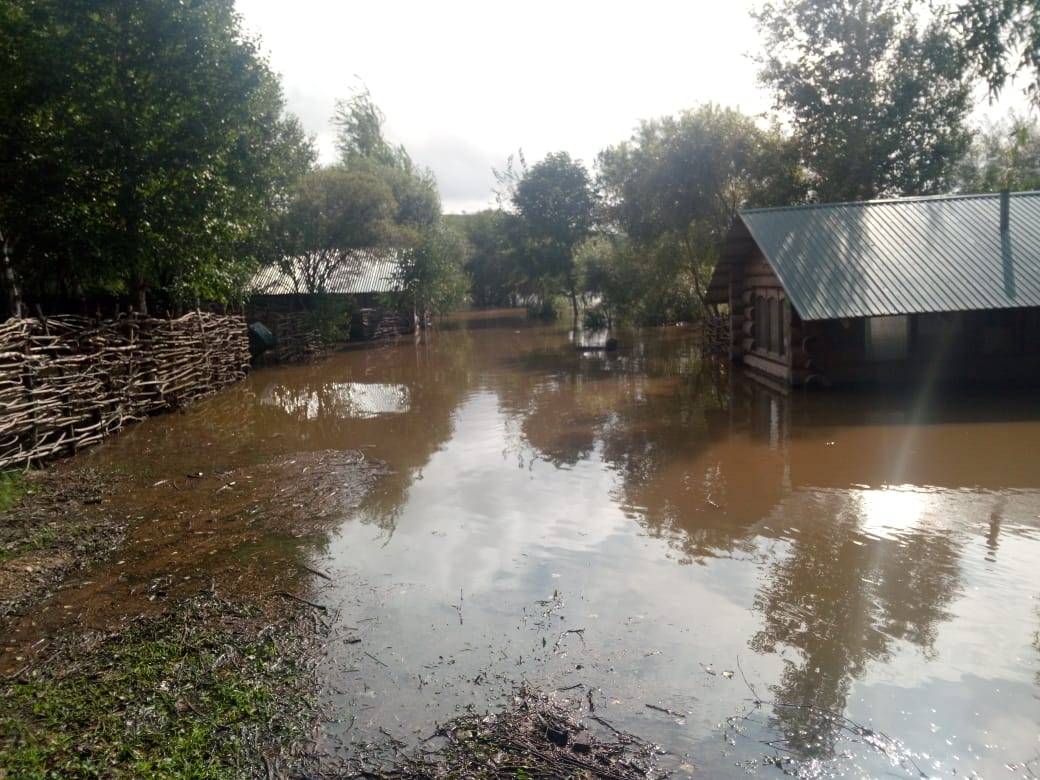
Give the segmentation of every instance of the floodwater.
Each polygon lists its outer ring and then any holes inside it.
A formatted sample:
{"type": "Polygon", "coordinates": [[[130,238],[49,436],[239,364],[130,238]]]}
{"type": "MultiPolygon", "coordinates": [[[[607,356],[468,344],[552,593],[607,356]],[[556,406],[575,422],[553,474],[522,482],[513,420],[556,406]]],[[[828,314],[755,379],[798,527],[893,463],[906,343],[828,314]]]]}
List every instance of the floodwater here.
{"type": "Polygon", "coordinates": [[[338,353],[315,365],[257,370],[245,382],[178,415],[150,420],[100,449],[97,457],[134,462],[144,441],[180,448],[190,438],[201,468],[263,459],[267,453],[326,452],[358,448],[392,468],[360,506],[343,506],[332,531],[316,539],[255,539],[249,555],[285,544],[315,575],[310,597],[334,608],[333,638],[322,672],[332,719],[321,738],[329,751],[388,734],[414,745],[467,706],[486,710],[522,681],[570,700],[601,720],[589,723],[639,735],[662,746],[665,767],[698,777],[780,776],[784,770],[808,777],[1036,777],[1040,772],[1040,400],[1030,393],[980,394],[779,393],[701,362],[695,332],[678,327],[621,334],[617,352],[576,350],[566,329],[529,325],[515,312],[496,312],[449,320],[427,337],[338,353]]]}

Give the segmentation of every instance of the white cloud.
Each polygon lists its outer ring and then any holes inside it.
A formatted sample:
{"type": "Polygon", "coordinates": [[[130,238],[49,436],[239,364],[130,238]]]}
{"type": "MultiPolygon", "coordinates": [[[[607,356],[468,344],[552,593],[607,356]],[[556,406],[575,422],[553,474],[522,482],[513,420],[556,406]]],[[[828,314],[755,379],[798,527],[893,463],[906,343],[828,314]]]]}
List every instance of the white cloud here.
{"type": "Polygon", "coordinates": [[[446,211],[478,208],[492,201],[492,167],[503,167],[508,156],[522,148],[530,163],[553,151],[566,151],[592,168],[597,152],[628,137],[640,120],[670,114],[710,101],[739,107],[750,113],[766,109],[769,100],[756,88],[754,64],[744,55],[756,49],[759,40],[747,12],[750,2],[676,4],[670,0],[647,0],[637,6],[607,6],[599,3],[534,1],[521,5],[494,4],[478,0],[449,0],[443,3],[412,2],[342,3],[331,0],[236,0],[245,31],[261,36],[261,47],[283,79],[288,106],[316,138],[324,162],[335,158],[331,120],[337,98],[347,98],[362,79],[387,118],[385,130],[392,141],[403,144],[416,161],[436,173],[446,211]]]}
{"type": "MultiPolygon", "coordinates": [[[[416,162],[432,169],[438,178],[445,211],[475,210],[492,203],[493,167],[503,168],[509,155],[522,148],[530,164],[552,152],[565,150],[592,170],[597,152],[628,138],[640,120],[674,114],[710,101],[755,114],[769,109],[769,95],[758,88],[753,55],[761,44],[749,12],[755,0],[718,3],[657,0],[614,6],[582,0],[537,0],[511,5],[475,0],[356,2],[329,0],[235,0],[245,31],[261,37],[261,47],[282,77],[288,106],[316,139],[323,163],[335,161],[334,133],[330,124],[337,98],[348,98],[362,80],[386,117],[385,129],[391,141],[403,144],[416,162]]],[[[1017,90],[1011,88],[999,106],[982,105],[976,115],[1002,116],[1021,100],[1017,90]]]]}

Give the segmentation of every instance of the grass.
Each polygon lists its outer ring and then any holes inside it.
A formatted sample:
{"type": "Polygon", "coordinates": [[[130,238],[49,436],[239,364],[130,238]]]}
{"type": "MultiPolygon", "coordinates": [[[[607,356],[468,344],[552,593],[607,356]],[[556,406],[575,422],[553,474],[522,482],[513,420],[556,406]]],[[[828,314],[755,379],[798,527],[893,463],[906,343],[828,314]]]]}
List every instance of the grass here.
{"type": "Polygon", "coordinates": [[[0,768],[0,778],[242,778],[269,775],[277,765],[302,761],[316,710],[305,693],[311,689],[308,639],[291,624],[302,619],[305,608],[280,606],[284,617],[271,624],[272,615],[250,606],[226,604],[210,594],[196,597],[161,617],[137,621],[126,631],[81,647],[68,646],[39,666],[27,669],[15,679],[0,682],[0,768]]]}
{"type": "Polygon", "coordinates": [[[0,472],[0,512],[4,512],[13,508],[19,501],[26,491],[25,484],[21,472],[15,471],[0,472]]]}

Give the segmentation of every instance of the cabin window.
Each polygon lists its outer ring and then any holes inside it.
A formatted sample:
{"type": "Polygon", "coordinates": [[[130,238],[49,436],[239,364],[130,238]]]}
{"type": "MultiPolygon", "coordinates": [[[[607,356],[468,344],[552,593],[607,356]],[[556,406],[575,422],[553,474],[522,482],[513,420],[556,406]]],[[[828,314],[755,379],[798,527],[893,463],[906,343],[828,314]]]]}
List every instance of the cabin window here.
{"type": "Polygon", "coordinates": [[[762,350],[767,349],[769,328],[768,318],[767,299],[762,295],[756,295],[754,305],[754,329],[755,348],[762,350]]]}
{"type": "Polygon", "coordinates": [[[908,317],[904,315],[874,317],[867,320],[866,335],[866,351],[868,360],[880,361],[903,360],[907,359],[909,338],[908,317]]]}
{"type": "Polygon", "coordinates": [[[779,301],[775,298],[768,299],[768,321],[769,325],[768,330],[769,337],[768,342],[768,352],[779,355],[780,349],[779,308],[779,301]]]}
{"type": "Polygon", "coordinates": [[[785,324],[783,313],[783,303],[779,298],[765,295],[756,295],[754,306],[755,332],[755,345],[756,349],[769,354],[781,356],[786,354],[785,324]]]}
{"type": "Polygon", "coordinates": [[[782,333],[781,344],[781,355],[787,355],[791,341],[791,323],[793,314],[793,310],[788,301],[785,299],[781,301],[781,329],[782,333]]]}

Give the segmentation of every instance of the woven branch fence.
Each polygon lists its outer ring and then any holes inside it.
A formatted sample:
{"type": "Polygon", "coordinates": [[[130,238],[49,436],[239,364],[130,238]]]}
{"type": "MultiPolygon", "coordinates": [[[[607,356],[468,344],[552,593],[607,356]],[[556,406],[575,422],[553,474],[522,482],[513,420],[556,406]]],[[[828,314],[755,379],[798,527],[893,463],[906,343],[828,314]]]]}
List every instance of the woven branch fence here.
{"type": "Polygon", "coordinates": [[[0,469],[25,467],[72,454],[99,442],[128,423],[164,410],[173,409],[243,378],[249,367],[249,348],[245,320],[239,317],[194,312],[177,319],[156,319],[131,315],[100,322],[83,317],[63,316],[44,319],[10,319],[0,325],[0,469]]]}

